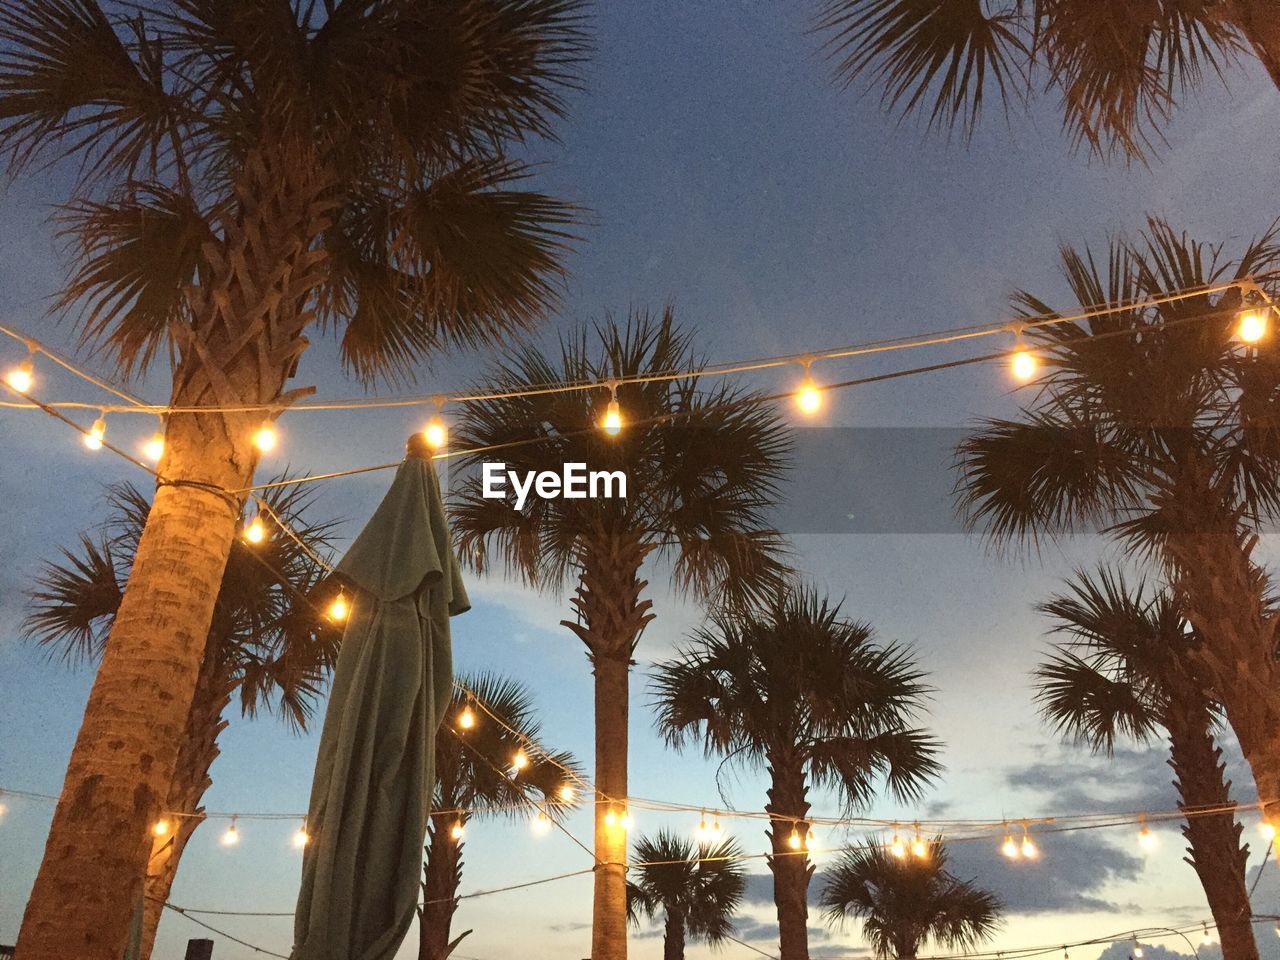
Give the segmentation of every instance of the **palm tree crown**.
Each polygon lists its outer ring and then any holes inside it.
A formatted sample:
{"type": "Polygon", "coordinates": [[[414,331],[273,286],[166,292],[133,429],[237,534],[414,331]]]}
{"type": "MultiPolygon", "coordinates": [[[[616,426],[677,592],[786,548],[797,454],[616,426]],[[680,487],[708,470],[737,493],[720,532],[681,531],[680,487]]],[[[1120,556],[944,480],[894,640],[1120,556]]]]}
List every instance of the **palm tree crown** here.
{"type": "Polygon", "coordinates": [[[959,879],[947,870],[947,851],[938,838],[929,844],[927,856],[904,859],[893,856],[883,843],[873,843],[863,849],[845,852],[831,868],[821,897],[828,919],[835,922],[852,917],[861,919],[864,932],[878,958],[904,960],[915,957],[921,946],[930,940],[945,948],[966,951],[991,938],[1000,926],[1001,901],[972,882],[959,879]]]}
{"type": "Polygon", "coordinates": [[[628,888],[628,909],[636,923],[642,915],[651,919],[661,913],[665,915],[667,943],[666,960],[681,960],[686,936],[714,945],[720,943],[733,930],[732,917],[742,900],[745,887],[744,871],[738,860],[743,851],[733,838],[698,846],[663,829],[656,836],[640,838],[635,844],[634,857],[639,863],[636,869],[637,878],[628,888]]]}
{"type": "Polygon", "coordinates": [[[824,0],[817,23],[838,60],[838,73],[847,84],[864,75],[883,87],[883,102],[894,111],[926,113],[930,126],[960,126],[966,135],[973,133],[985,100],[994,92],[1007,109],[1040,89],[1060,94],[1065,127],[1077,146],[1084,145],[1093,153],[1142,157],[1158,143],[1180,95],[1223,72],[1250,45],[1280,85],[1280,33],[1266,4],[1243,0],[1227,3],[1190,3],[1168,0],[1140,3],[1100,3],[1089,0],[945,0],[824,0]]]}

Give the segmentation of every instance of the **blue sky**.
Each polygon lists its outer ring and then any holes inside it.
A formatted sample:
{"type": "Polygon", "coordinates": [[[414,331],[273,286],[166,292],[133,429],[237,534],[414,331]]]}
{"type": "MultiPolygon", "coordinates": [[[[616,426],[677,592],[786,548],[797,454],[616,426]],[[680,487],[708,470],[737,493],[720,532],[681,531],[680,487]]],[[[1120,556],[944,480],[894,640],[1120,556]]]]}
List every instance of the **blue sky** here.
{"type": "MultiPolygon", "coordinates": [[[[993,114],[968,148],[881,115],[874,98],[837,88],[805,19],[806,4],[722,2],[602,4],[593,22],[597,48],[559,144],[538,149],[543,184],[591,210],[561,312],[549,321],[545,339],[603,313],[671,303],[716,360],[793,352],[1000,319],[1014,285],[1062,302],[1054,265],[1059,241],[1103,243],[1110,233],[1139,230],[1147,213],[1164,214],[1202,237],[1238,246],[1280,214],[1273,200],[1280,96],[1259,73],[1233,70],[1228,93],[1212,87],[1180,111],[1166,152],[1148,168],[1100,165],[1069,153],[1050,103],[1005,121],[993,114]]],[[[1085,536],[1037,557],[994,558],[978,540],[956,533],[826,533],[795,537],[799,568],[887,638],[912,644],[937,689],[928,723],[946,742],[947,775],[919,812],[880,805],[880,816],[1048,816],[1090,809],[1166,808],[1173,803],[1161,751],[1125,751],[1108,763],[1056,743],[1036,721],[1027,676],[1043,646],[1043,626],[1030,609],[1075,565],[1109,555],[1105,544],[1085,536]]],[[[90,455],[64,428],[35,413],[0,414],[6,535],[0,545],[0,786],[56,793],[92,676],[49,663],[19,637],[23,594],[40,562],[101,518],[103,484],[136,477],[104,455],[90,455]]],[[[1046,839],[1039,864],[1011,866],[980,844],[957,845],[957,868],[1005,896],[1011,911],[996,948],[1057,942],[1206,917],[1203,896],[1171,830],[1154,856],[1140,856],[1131,830],[1046,839]]],[[[590,675],[578,643],[557,625],[566,603],[496,579],[470,581],[474,610],[454,623],[458,670],[496,670],[521,677],[537,695],[547,742],[591,760],[590,675]]],[[[238,849],[219,847],[216,824],[202,828],[190,845],[173,897],[181,905],[232,910],[290,910],[299,868],[287,823],[244,822],[238,849]]],[[[70,347],[70,328],[43,315],[65,263],[46,213],[65,185],[52,174],[19,180],[0,199],[0,319],[70,347]]],[[[1015,400],[1001,370],[973,367],[840,393],[820,418],[822,427],[960,428],[979,416],[1011,412],[1015,400]]],[[[463,903],[454,932],[475,928],[461,952],[485,960],[506,955],[515,935],[529,960],[587,954],[589,877],[463,903]]],[[[316,743],[264,718],[231,723],[205,804],[215,811],[303,811],[316,743]]],[[[655,570],[656,621],[645,634],[633,686],[632,793],[720,807],[713,764],[666,750],[654,734],[644,692],[646,665],[668,653],[701,612],[675,598],[655,570]]],[[[422,411],[287,414],[279,452],[262,467],[328,472],[395,459],[422,411]]],[[[563,837],[534,838],[521,823],[475,823],[466,850],[465,890],[483,889],[585,867],[584,854],[563,837]]],[[[0,943],[13,941],[51,812],[49,805],[10,798],[0,833],[0,943]]],[[[390,478],[377,474],[324,485],[318,506],[354,534],[390,478]]],[[[359,391],[339,373],[332,343],[318,342],[305,356],[299,380],[334,398],[359,391]]],[[[279,953],[289,948],[288,919],[222,917],[214,924],[279,953]]],[[[766,950],[774,934],[766,881],[753,880],[742,933],[766,950]]],[[[740,809],[761,809],[765,784],[757,771],[738,770],[724,781],[727,799],[740,809]]],[[[475,372],[475,357],[421,371],[423,391],[457,389],[475,372]]],[[[199,928],[174,915],[163,923],[157,957],[176,957],[199,928]]],[[[817,932],[814,955],[845,956],[858,952],[857,930],[817,932]]],[[[857,470],[832,471],[831,502],[867,503],[857,470]]],[[[42,395],[83,400],[85,389],[43,368],[42,395]]],[[[842,378],[890,370],[899,361],[865,359],[830,368],[842,378]]],[[[1276,913],[1280,888],[1273,865],[1259,883],[1258,910],[1276,913]]],[[[642,814],[636,828],[694,827],[693,819],[642,814]]],[[[639,934],[632,950],[642,960],[660,956],[660,939],[639,934]]],[[[113,436],[149,434],[152,423],[112,421],[113,436]]],[[[753,853],[766,849],[758,826],[734,830],[753,853]]],[[[252,951],[220,941],[215,957],[251,957],[252,951]]],[[[138,388],[162,401],[164,370],[138,388]]],[[[1246,772],[1234,766],[1240,796],[1253,793],[1246,772]]],[[[568,827],[585,839],[590,826],[581,814],[568,827]]],[[[1277,955],[1274,936],[1260,928],[1263,949],[1277,955]]],[[[770,389],[788,381],[763,375],[752,381],[770,389]]],[[[815,809],[833,813],[835,802],[819,795],[815,809]]],[[[943,471],[945,464],[924,461],[916,471],[943,471]]],[[[724,957],[753,956],[735,945],[724,957]]]]}

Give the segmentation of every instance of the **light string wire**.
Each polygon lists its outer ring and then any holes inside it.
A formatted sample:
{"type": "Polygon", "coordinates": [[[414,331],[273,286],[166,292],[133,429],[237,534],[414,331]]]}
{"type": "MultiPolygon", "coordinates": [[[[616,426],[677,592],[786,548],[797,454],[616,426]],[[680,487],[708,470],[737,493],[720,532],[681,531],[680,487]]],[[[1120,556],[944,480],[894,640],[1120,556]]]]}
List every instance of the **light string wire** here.
{"type": "Polygon", "coordinates": [[[185,406],[149,404],[73,364],[34,336],[0,325],[0,332],[24,344],[32,352],[46,355],[73,374],[125,401],[127,405],[60,402],[51,405],[77,409],[95,409],[107,413],[140,413],[155,416],[190,413],[270,413],[309,410],[351,410],[470,403],[600,389],[684,379],[719,376],[799,365],[807,367],[813,363],[955,343],[988,336],[1008,335],[1052,325],[1077,323],[1110,315],[1161,306],[1193,298],[1211,296],[1232,290],[1264,292],[1261,283],[1280,277],[1280,270],[1214,284],[1199,284],[1117,302],[1091,305],[1074,314],[1045,314],[876,341],[804,353],[792,353],[710,365],[700,369],[668,370],[589,381],[559,381],[520,390],[473,393],[462,392],[422,394],[385,398],[355,398],[326,401],[299,401],[283,406],[279,403],[185,406]]]}

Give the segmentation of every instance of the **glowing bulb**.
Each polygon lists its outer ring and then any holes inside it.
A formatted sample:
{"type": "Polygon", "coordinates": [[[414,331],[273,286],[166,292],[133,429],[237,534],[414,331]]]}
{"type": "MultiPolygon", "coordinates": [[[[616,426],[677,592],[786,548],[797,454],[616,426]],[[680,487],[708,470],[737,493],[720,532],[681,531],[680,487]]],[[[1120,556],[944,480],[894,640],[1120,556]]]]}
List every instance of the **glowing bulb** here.
{"type": "Polygon", "coordinates": [[[476,720],[475,714],[469,706],[465,706],[459,715],[458,722],[459,726],[463,729],[471,729],[475,726],[476,720]]]}
{"type": "Polygon", "coordinates": [[[328,616],[332,621],[339,622],[347,620],[349,612],[349,604],[342,592],[337,596],[328,609],[328,616]]]}
{"type": "Polygon", "coordinates": [[[807,831],[804,840],[805,849],[812,852],[816,852],[819,848],[817,844],[816,837],[811,826],[807,831]]]}
{"type": "Polygon", "coordinates": [[[1020,854],[1019,848],[1010,834],[1006,834],[1001,849],[1002,854],[1009,859],[1017,859],[1020,854]]]}
{"type": "Polygon", "coordinates": [[[1150,831],[1149,827],[1143,826],[1140,831],[1139,836],[1139,846],[1145,851],[1153,851],[1158,847],[1159,843],[1158,837],[1150,831]]]}
{"type": "Polygon", "coordinates": [[[1203,930],[1201,941],[1201,945],[1205,946],[1211,945],[1215,942],[1215,938],[1205,923],[1203,930]]]}
{"type": "Polygon", "coordinates": [[[444,420],[437,414],[428,423],[423,432],[424,438],[428,446],[434,450],[442,449],[447,444],[448,430],[444,420]]]}
{"type": "Polygon", "coordinates": [[[923,859],[928,856],[928,848],[923,839],[917,834],[912,843],[912,852],[915,857],[923,859]]]}
{"type": "Polygon", "coordinates": [[[559,797],[564,802],[572,802],[577,794],[575,790],[570,784],[565,784],[559,788],[559,797]]]}
{"type": "Polygon", "coordinates": [[[618,819],[615,810],[611,807],[606,813],[605,818],[605,822],[607,826],[612,827],[616,825],[618,819]]]}
{"type": "Polygon", "coordinates": [[[243,534],[246,541],[253,544],[261,543],[265,539],[266,533],[265,524],[260,516],[256,516],[245,529],[243,534]]]}
{"type": "Polygon", "coordinates": [[[719,840],[723,832],[722,828],[717,819],[714,818],[710,829],[710,835],[713,840],[719,840]]]}
{"type": "Polygon", "coordinates": [[[166,836],[170,830],[170,823],[165,819],[160,819],[153,825],[152,832],[154,836],[159,837],[166,836]]]}
{"type": "Polygon", "coordinates": [[[302,826],[294,833],[292,842],[294,847],[299,849],[305,847],[310,841],[310,837],[304,825],[302,826]]]}
{"type": "Polygon", "coordinates": [[[1269,821],[1265,820],[1259,824],[1259,830],[1266,839],[1271,840],[1275,839],[1277,832],[1275,825],[1269,821]]]}
{"type": "Polygon", "coordinates": [[[34,385],[34,363],[28,358],[9,371],[5,378],[8,385],[14,390],[21,393],[28,393],[34,385]]]}
{"type": "Polygon", "coordinates": [[[528,765],[528,760],[527,756],[523,750],[518,750],[515,754],[512,761],[512,769],[517,772],[524,770],[528,765]]]}
{"type": "Polygon", "coordinates": [[[531,828],[535,835],[544,835],[550,831],[551,825],[550,821],[545,812],[540,811],[531,823],[531,828]]]}
{"type": "Polygon", "coordinates": [[[694,834],[699,841],[706,842],[709,838],[709,827],[704,812],[698,827],[694,834]]]}
{"type": "Polygon", "coordinates": [[[465,827],[461,821],[456,821],[451,828],[450,834],[452,839],[456,841],[460,840],[464,837],[465,831],[465,827]]]}
{"type": "Polygon", "coordinates": [[[602,422],[602,426],[605,433],[610,436],[617,436],[620,432],[622,428],[622,418],[619,404],[616,398],[610,400],[604,417],[602,422]]]}
{"type": "Polygon", "coordinates": [[[278,435],[276,429],[269,420],[265,420],[258,430],[254,433],[253,440],[256,447],[263,453],[269,452],[276,447],[278,440],[278,435]]]}
{"type": "Polygon", "coordinates": [[[1134,960],[1141,960],[1144,956],[1144,951],[1140,943],[1135,938],[1134,945],[1131,954],[1134,960]]]}
{"type": "Polygon", "coordinates": [[[158,462],[164,453],[165,441],[163,433],[157,432],[143,444],[143,449],[144,455],[153,462],[158,462]]]}
{"type": "Polygon", "coordinates": [[[619,825],[623,831],[630,831],[633,826],[633,821],[628,811],[624,811],[619,818],[619,825]]]}
{"type": "Polygon", "coordinates": [[[105,418],[99,417],[84,436],[83,441],[86,447],[91,450],[96,451],[102,448],[106,429],[105,418]]]}
{"type": "Polygon", "coordinates": [[[890,846],[890,851],[893,856],[898,859],[903,859],[907,852],[906,847],[896,832],[894,833],[890,846]]]}
{"type": "Polygon", "coordinates": [[[1038,849],[1028,833],[1024,835],[1021,845],[1021,853],[1024,858],[1029,859],[1036,859],[1039,854],[1038,849]]]}
{"type": "Polygon", "coordinates": [[[806,375],[802,381],[796,395],[796,404],[804,414],[814,414],[821,408],[823,400],[822,394],[810,376],[806,375]]]}
{"type": "Polygon", "coordinates": [[[1266,312],[1258,309],[1253,309],[1240,314],[1238,334],[1241,341],[1251,344],[1259,342],[1266,334],[1268,325],[1266,312]]]}
{"type": "Polygon", "coordinates": [[[1018,349],[1011,357],[1011,369],[1015,378],[1024,382],[1031,379],[1034,375],[1038,365],[1035,355],[1023,349],[1018,349]]]}
{"type": "Polygon", "coordinates": [[[233,818],[228,828],[221,838],[221,844],[224,846],[233,846],[239,843],[239,835],[237,829],[235,818],[233,818]]]}
{"type": "Polygon", "coordinates": [[[802,841],[797,829],[793,828],[788,839],[789,846],[793,849],[798,849],[802,846],[802,841]]]}

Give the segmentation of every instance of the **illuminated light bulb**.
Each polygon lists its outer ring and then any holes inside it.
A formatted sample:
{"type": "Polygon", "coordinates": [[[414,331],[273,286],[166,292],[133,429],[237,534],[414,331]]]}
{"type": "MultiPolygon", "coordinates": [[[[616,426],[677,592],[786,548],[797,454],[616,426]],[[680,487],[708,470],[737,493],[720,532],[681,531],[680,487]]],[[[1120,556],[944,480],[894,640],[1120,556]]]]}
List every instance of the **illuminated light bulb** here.
{"type": "Polygon", "coordinates": [[[605,433],[610,436],[616,436],[621,432],[622,426],[622,417],[619,403],[615,396],[608,404],[605,415],[602,421],[602,427],[605,433]]]}
{"type": "Polygon", "coordinates": [[[1201,946],[1207,946],[1215,943],[1215,938],[1208,928],[1207,923],[1203,927],[1201,942],[1201,946]]]}
{"type": "Polygon", "coordinates": [[[804,840],[805,849],[811,852],[817,852],[819,849],[813,829],[810,827],[807,831],[804,840]]]}
{"type": "Polygon", "coordinates": [[[236,819],[233,817],[229,826],[222,836],[220,841],[223,846],[233,846],[239,843],[239,836],[236,823],[236,819]]]}
{"type": "Polygon", "coordinates": [[[905,846],[897,832],[895,832],[892,838],[889,849],[891,853],[895,858],[902,859],[906,856],[907,851],[905,846]]]}
{"type": "Polygon", "coordinates": [[[822,393],[810,376],[806,374],[797,391],[795,397],[797,406],[803,413],[812,415],[821,409],[823,402],[822,393]]]}
{"type": "Polygon", "coordinates": [[[531,823],[531,829],[535,835],[544,835],[550,831],[551,827],[551,823],[545,812],[539,811],[537,815],[531,823]]]}
{"type": "Polygon", "coordinates": [[[169,833],[171,826],[167,819],[160,819],[153,825],[152,832],[155,837],[164,837],[169,833]]]}
{"type": "Polygon", "coordinates": [[[6,804],[0,801],[0,819],[6,814],[8,809],[6,804]]]}
{"type": "Polygon", "coordinates": [[[1280,923],[1278,923],[1275,928],[1275,931],[1278,937],[1280,937],[1280,923]]]}
{"type": "Polygon", "coordinates": [[[1001,849],[1002,854],[1007,858],[1012,860],[1017,859],[1020,855],[1020,851],[1018,845],[1014,840],[1012,834],[1006,834],[1001,849]]]}
{"type": "Polygon", "coordinates": [[[278,443],[278,434],[273,424],[269,420],[265,420],[253,437],[254,444],[263,454],[272,451],[278,443]]]}
{"type": "Polygon", "coordinates": [[[722,837],[723,830],[717,819],[719,818],[714,818],[711,827],[711,838],[714,840],[718,840],[722,837]]]}
{"type": "Polygon", "coordinates": [[[459,726],[463,729],[473,729],[476,723],[476,716],[469,705],[464,707],[459,715],[458,722],[459,726]]]}
{"type": "Polygon", "coordinates": [[[1028,833],[1024,833],[1021,845],[1020,851],[1023,857],[1027,859],[1036,859],[1039,855],[1039,851],[1036,845],[1028,833]]]}
{"type": "Polygon", "coordinates": [[[256,516],[245,529],[243,536],[248,543],[256,544],[260,543],[265,539],[266,533],[265,524],[260,516],[256,516]]]}
{"type": "Polygon", "coordinates": [[[448,439],[448,428],[441,416],[436,415],[428,423],[423,432],[424,439],[429,447],[434,450],[439,450],[446,446],[448,439]]]}
{"type": "Polygon", "coordinates": [[[1251,309],[1242,313],[1239,318],[1238,337],[1245,343],[1253,344],[1258,342],[1266,335],[1268,325],[1266,311],[1258,309],[1251,309]]]}
{"type": "Polygon", "coordinates": [[[1140,943],[1135,936],[1134,941],[1134,946],[1131,952],[1131,956],[1136,960],[1141,960],[1144,956],[1144,951],[1140,943]]]}
{"type": "Polygon", "coordinates": [[[623,831],[630,831],[633,826],[633,821],[631,816],[628,811],[624,811],[621,815],[618,820],[619,825],[623,831]]]}
{"type": "Polygon", "coordinates": [[[91,450],[96,451],[102,449],[106,426],[104,417],[99,417],[93,424],[83,438],[84,445],[91,450]]]}
{"type": "Polygon", "coordinates": [[[562,801],[567,802],[572,802],[576,796],[576,792],[573,786],[566,784],[559,788],[559,796],[562,801]]]}
{"type": "Polygon", "coordinates": [[[928,847],[922,837],[917,834],[913,840],[911,849],[914,856],[921,859],[928,857],[928,847]]]}
{"type": "Polygon", "coordinates": [[[6,383],[14,390],[21,393],[28,393],[34,385],[34,365],[32,360],[28,358],[9,371],[5,379],[6,383]]]}
{"type": "Polygon", "coordinates": [[[800,835],[794,826],[788,839],[788,844],[791,849],[800,849],[802,845],[802,840],[800,835]]]}
{"type": "Polygon", "coordinates": [[[1153,851],[1158,847],[1159,843],[1158,837],[1152,833],[1149,827],[1143,826],[1140,831],[1138,841],[1141,849],[1148,852],[1153,851]]]}
{"type": "Polygon", "coordinates": [[[529,762],[527,756],[523,750],[518,750],[515,754],[512,761],[512,767],[514,771],[518,773],[527,767],[529,762]]]}
{"type": "Polygon", "coordinates": [[[457,821],[451,826],[450,834],[451,838],[456,841],[460,840],[464,837],[465,831],[465,827],[461,821],[457,821]]]}
{"type": "Polygon", "coordinates": [[[705,812],[703,812],[698,826],[695,832],[696,838],[701,842],[707,841],[710,837],[709,827],[706,819],[705,812]]]}
{"type": "Polygon", "coordinates": [[[143,445],[143,451],[145,456],[153,462],[158,462],[163,455],[165,444],[165,439],[162,432],[157,432],[150,437],[143,445]]]}
{"type": "Polygon", "coordinates": [[[605,818],[605,825],[611,827],[616,826],[618,818],[616,812],[611,806],[606,813],[605,818]]]}
{"type": "Polygon", "coordinates": [[[1034,375],[1038,366],[1038,361],[1034,354],[1024,349],[1020,349],[1015,351],[1011,358],[1010,366],[1013,374],[1016,379],[1023,382],[1030,380],[1034,375]]]}
{"type": "Polygon", "coordinates": [[[1275,825],[1264,819],[1259,825],[1259,830],[1264,837],[1270,841],[1275,839],[1277,832],[1275,825]]]}
{"type": "Polygon", "coordinates": [[[294,847],[300,849],[306,846],[311,840],[304,823],[293,835],[292,842],[294,847]]]}
{"type": "Polygon", "coordinates": [[[348,602],[345,597],[344,593],[340,593],[330,606],[327,612],[329,619],[336,622],[344,621],[348,618],[350,608],[348,602]]]}

